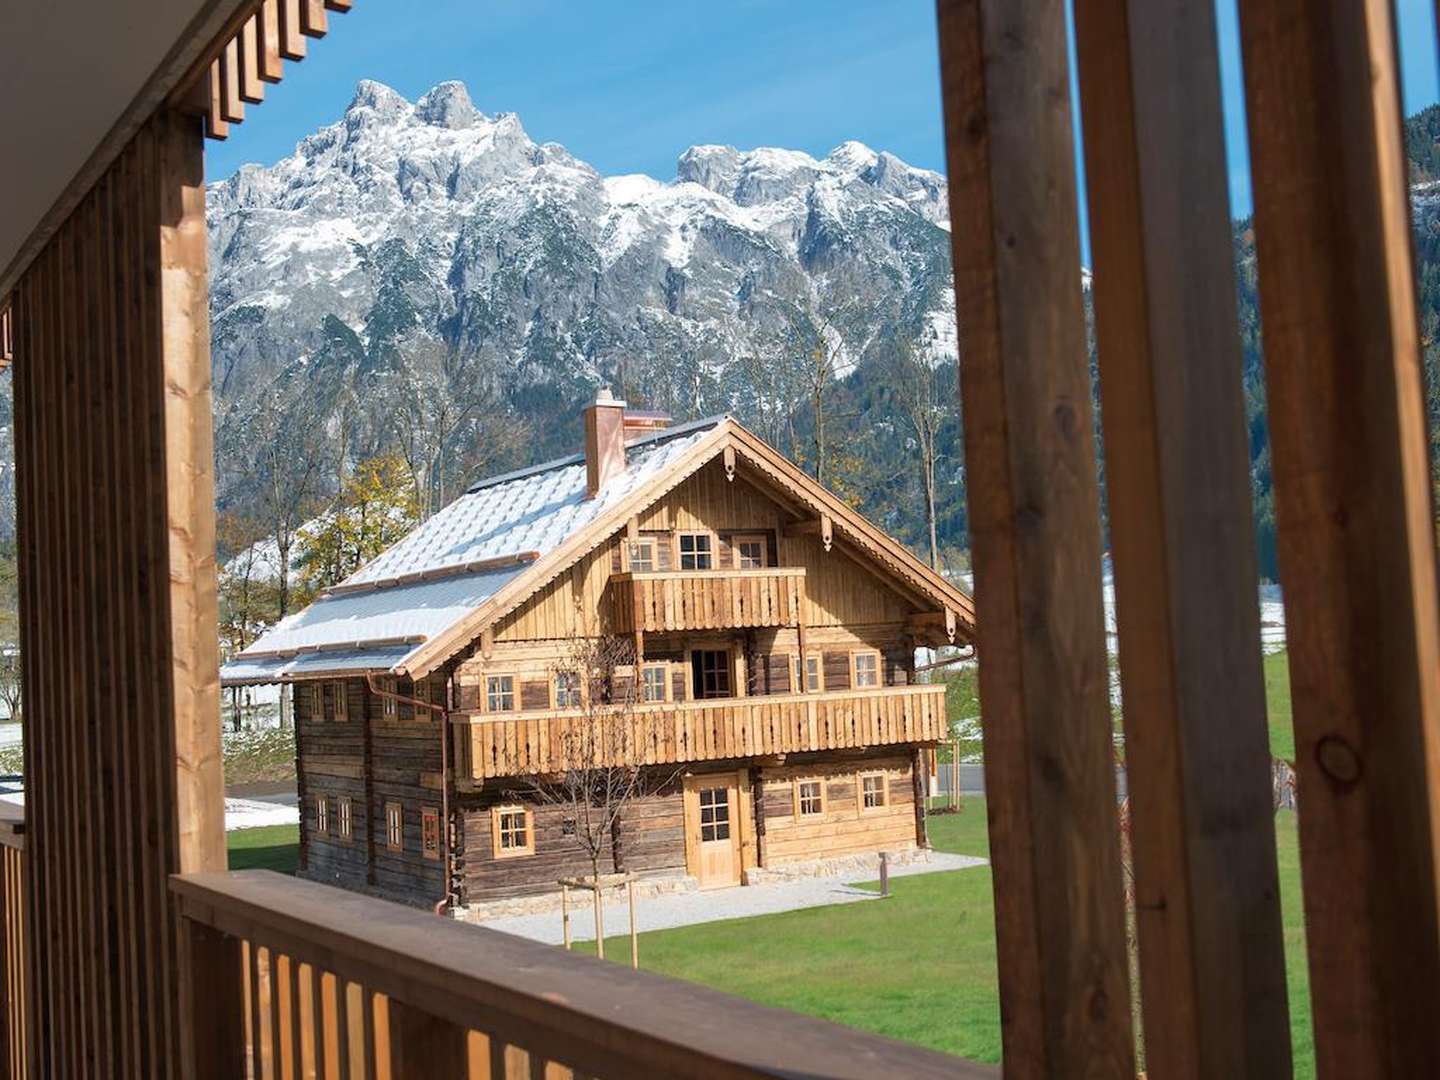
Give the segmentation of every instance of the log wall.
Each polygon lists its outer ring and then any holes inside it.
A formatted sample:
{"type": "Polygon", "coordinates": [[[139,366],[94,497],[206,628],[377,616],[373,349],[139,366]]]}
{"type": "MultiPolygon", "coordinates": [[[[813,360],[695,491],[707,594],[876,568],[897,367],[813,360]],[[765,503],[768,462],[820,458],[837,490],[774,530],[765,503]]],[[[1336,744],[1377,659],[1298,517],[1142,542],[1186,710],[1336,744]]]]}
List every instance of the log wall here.
{"type": "Polygon", "coordinates": [[[779,867],[793,863],[857,853],[912,850],[916,845],[916,823],[912,755],[872,755],[859,760],[819,760],[812,763],[759,769],[760,802],[764,823],[764,837],[761,861],[764,867],[779,867]],[[817,780],[824,785],[824,811],[820,815],[797,817],[795,810],[795,785],[801,780],[817,780]],[[879,772],[885,778],[887,801],[883,808],[863,809],[860,805],[860,776],[879,772]]]}

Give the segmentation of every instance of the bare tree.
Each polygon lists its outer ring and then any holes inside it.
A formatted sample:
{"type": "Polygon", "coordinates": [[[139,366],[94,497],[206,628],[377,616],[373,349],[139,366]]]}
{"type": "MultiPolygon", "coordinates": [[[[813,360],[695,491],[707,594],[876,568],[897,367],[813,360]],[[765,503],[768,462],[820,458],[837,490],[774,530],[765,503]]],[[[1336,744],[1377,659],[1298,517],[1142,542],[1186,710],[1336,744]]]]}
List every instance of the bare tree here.
{"type": "Polygon", "coordinates": [[[810,469],[818,483],[832,483],[832,430],[844,424],[846,418],[836,414],[833,408],[835,391],[844,374],[849,353],[837,323],[845,321],[854,304],[844,305],[831,316],[823,315],[814,304],[808,302],[785,311],[791,328],[792,347],[796,355],[800,389],[809,411],[812,425],[810,469]]]}
{"type": "Polygon", "coordinates": [[[427,518],[447,503],[458,477],[486,471],[494,464],[511,456],[529,440],[529,425],[508,407],[490,379],[482,379],[458,349],[430,337],[414,342],[401,354],[395,375],[393,422],[396,444],[410,471],[419,497],[421,518],[427,518]]]}
{"type": "Polygon", "coordinates": [[[276,406],[259,411],[249,432],[256,454],[255,468],[258,490],[256,513],[274,544],[278,618],[288,615],[291,598],[291,565],[299,529],[316,511],[326,475],[322,425],[313,405],[303,396],[292,401],[287,409],[276,406]]]}
{"type": "Polygon", "coordinates": [[[566,833],[589,862],[593,882],[599,884],[602,864],[608,853],[614,867],[622,819],[628,805],[671,786],[679,771],[641,765],[647,740],[660,730],[667,718],[638,712],[642,690],[636,672],[633,642],[618,635],[573,639],[566,658],[553,671],[559,702],[576,713],[561,735],[561,773],[524,778],[512,795],[561,809],[566,833]]]}
{"type": "Polygon", "coordinates": [[[940,375],[936,367],[917,355],[909,342],[897,339],[893,360],[888,374],[889,390],[901,414],[907,422],[914,439],[916,456],[925,503],[929,556],[931,568],[939,570],[939,549],[937,531],[937,504],[936,471],[940,453],[940,432],[951,407],[951,398],[940,384],[940,375]]]}

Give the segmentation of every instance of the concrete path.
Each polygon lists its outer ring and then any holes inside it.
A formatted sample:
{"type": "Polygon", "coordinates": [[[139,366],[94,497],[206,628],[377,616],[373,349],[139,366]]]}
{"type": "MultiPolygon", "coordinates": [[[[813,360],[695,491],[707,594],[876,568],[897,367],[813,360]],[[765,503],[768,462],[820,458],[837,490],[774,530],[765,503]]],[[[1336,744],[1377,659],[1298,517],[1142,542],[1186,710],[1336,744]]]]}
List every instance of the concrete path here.
{"type": "MultiPolygon", "coordinates": [[[[638,930],[649,931],[830,905],[875,900],[879,894],[855,888],[852,882],[868,880],[864,871],[837,877],[815,878],[792,882],[650,896],[636,900],[638,930]]],[[[499,918],[482,923],[487,927],[548,944],[563,943],[562,917],[558,910],[549,913],[499,918]]],[[[892,868],[892,877],[958,870],[987,864],[982,858],[936,852],[930,861],[892,868]]],[[[588,894],[579,895],[571,917],[572,940],[594,940],[593,910],[588,894]]],[[[603,912],[606,936],[628,933],[629,917],[621,892],[617,902],[606,901],[603,912]]]]}

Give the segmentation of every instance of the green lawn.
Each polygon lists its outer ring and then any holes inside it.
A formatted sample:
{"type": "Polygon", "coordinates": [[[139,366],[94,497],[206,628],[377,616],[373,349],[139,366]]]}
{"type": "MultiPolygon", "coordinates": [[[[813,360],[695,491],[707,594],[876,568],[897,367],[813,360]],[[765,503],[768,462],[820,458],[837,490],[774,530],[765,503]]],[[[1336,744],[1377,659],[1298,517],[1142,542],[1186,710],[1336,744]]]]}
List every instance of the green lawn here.
{"type": "Polygon", "coordinates": [[[233,831],[227,834],[230,870],[268,869],[293,875],[298,868],[298,825],[275,825],[233,831]]]}
{"type": "Polygon", "coordinates": [[[1291,698],[1288,671],[1288,656],[1284,651],[1267,655],[1264,660],[1264,675],[1271,750],[1272,755],[1290,762],[1295,761],[1295,747],[1292,723],[1291,698]]]}

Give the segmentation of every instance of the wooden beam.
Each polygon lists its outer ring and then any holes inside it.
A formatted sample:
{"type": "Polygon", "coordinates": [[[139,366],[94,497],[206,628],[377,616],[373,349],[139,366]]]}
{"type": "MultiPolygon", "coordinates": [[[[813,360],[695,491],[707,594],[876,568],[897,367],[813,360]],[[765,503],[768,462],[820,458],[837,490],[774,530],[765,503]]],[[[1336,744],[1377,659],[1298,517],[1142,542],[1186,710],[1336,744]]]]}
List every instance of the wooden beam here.
{"type": "Polygon", "coordinates": [[[1063,0],[940,0],[938,11],[957,307],[967,349],[961,374],[983,716],[1002,1018],[1002,1052],[1007,1076],[1135,1075],[1101,588],[1099,511],[1083,313],[1063,0]]]}
{"type": "Polygon", "coordinates": [[[222,120],[232,123],[240,123],[244,121],[244,103],[240,93],[240,61],[238,41],[232,38],[225,46],[219,56],[220,92],[220,111],[222,120]]]}
{"type": "Polygon", "coordinates": [[[1075,22],[1095,276],[1093,290],[1102,391],[1109,510],[1115,574],[1140,960],[1147,1070],[1165,1077],[1270,1077],[1290,1075],[1290,1037],[1257,596],[1258,587],[1214,8],[1180,0],[1075,0],[1075,22]]]}
{"type": "Polygon", "coordinates": [[[301,16],[301,6],[306,0],[277,0],[278,6],[281,56],[285,59],[294,60],[303,60],[307,52],[307,42],[302,29],[301,16]]]}
{"type": "Polygon", "coordinates": [[[300,0],[300,24],[302,32],[306,36],[318,38],[325,36],[328,31],[328,19],[324,0],[300,0]]]}
{"type": "Polygon", "coordinates": [[[264,0],[259,22],[260,40],[260,77],[269,82],[278,84],[283,74],[283,62],[280,47],[280,0],[264,0]]]}
{"type": "Polygon", "coordinates": [[[1437,923],[1437,817],[1440,813],[1440,620],[1436,604],[1435,547],[1400,94],[1391,6],[1379,1],[1277,0],[1240,6],[1280,567],[1284,586],[1300,800],[1300,835],[1317,1070],[1321,1075],[1359,1077],[1440,1075],[1440,927],[1437,923]]]}
{"type": "Polygon", "coordinates": [[[264,83],[261,78],[261,45],[259,29],[259,18],[258,13],[247,20],[237,38],[240,58],[240,95],[244,101],[252,103],[261,103],[264,98],[264,83]]]}

